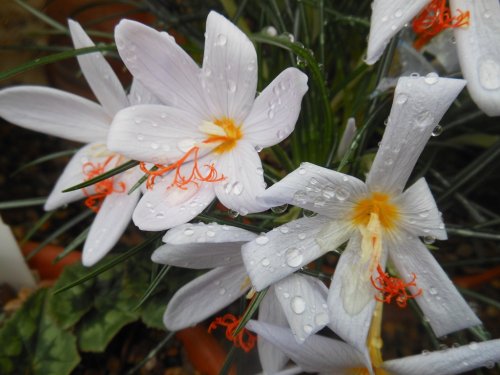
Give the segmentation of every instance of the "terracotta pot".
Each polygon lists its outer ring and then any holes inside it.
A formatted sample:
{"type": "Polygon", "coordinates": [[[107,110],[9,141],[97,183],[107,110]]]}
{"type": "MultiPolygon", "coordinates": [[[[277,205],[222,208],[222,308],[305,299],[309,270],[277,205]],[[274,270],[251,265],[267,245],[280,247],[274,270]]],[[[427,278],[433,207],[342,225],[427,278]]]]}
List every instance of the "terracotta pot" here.
{"type": "MultiPolygon", "coordinates": [[[[61,246],[51,245],[47,245],[28,261],[29,267],[37,271],[41,280],[56,280],[62,272],[65,266],[81,261],[81,253],[77,251],[72,252],[56,263],[53,263],[54,259],[65,249],[61,246]]],[[[26,256],[40,244],[35,242],[27,242],[22,248],[22,253],[26,256]]]]}

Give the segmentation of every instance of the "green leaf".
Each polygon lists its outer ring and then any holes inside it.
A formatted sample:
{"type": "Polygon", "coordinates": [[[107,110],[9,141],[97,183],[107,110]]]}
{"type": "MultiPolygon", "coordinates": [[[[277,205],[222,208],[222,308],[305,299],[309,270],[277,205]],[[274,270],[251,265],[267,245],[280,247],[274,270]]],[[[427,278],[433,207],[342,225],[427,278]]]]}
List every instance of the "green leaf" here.
{"type": "Polygon", "coordinates": [[[69,150],[57,152],[46,155],[45,155],[30,162],[26,164],[25,164],[12,173],[10,177],[12,177],[24,170],[28,168],[57,158],[70,155],[74,155],[77,151],[76,149],[74,150],[69,150]]]}
{"type": "Polygon", "coordinates": [[[41,289],[33,294],[0,330],[0,373],[4,374],[61,375],[70,374],[80,361],[79,355],[76,346],[76,339],[72,334],[63,330],[47,313],[47,305],[48,289],[41,289]]]}
{"type": "Polygon", "coordinates": [[[101,181],[127,170],[139,165],[139,162],[131,160],[131,161],[126,162],[117,167],[97,176],[97,177],[87,180],[81,183],[68,188],[62,191],[64,192],[68,192],[81,189],[94,184],[101,181]]]}
{"type": "Polygon", "coordinates": [[[41,205],[45,204],[45,203],[47,199],[46,197],[41,197],[39,198],[31,198],[19,200],[14,200],[10,201],[0,202],[0,209],[10,209],[23,207],[27,207],[41,205]]]}

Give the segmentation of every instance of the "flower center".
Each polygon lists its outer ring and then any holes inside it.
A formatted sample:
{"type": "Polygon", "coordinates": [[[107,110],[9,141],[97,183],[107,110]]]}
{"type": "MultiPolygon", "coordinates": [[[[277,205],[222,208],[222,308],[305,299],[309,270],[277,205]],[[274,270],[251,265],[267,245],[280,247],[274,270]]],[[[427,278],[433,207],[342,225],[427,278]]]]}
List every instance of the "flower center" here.
{"type": "MultiPolygon", "coordinates": [[[[85,201],[86,206],[95,212],[98,212],[103,201],[107,196],[113,193],[122,193],[126,191],[126,184],[122,181],[115,185],[114,175],[110,178],[100,181],[93,185],[95,193],[91,193],[85,188],[81,189],[87,198],[85,201]]],[[[109,155],[103,163],[99,163],[87,162],[83,164],[82,169],[86,181],[94,178],[104,173],[114,158],[117,157],[115,164],[117,167],[121,158],[117,155],[109,155]]]]}
{"type": "Polygon", "coordinates": [[[238,334],[234,335],[234,332],[241,320],[237,318],[232,314],[227,314],[221,317],[216,317],[214,321],[209,325],[208,331],[209,333],[214,330],[219,326],[226,327],[226,331],[225,335],[228,340],[232,342],[237,347],[242,348],[245,352],[249,352],[256,344],[256,335],[243,328],[238,334]]]}
{"type": "Polygon", "coordinates": [[[219,154],[232,150],[236,145],[238,140],[242,138],[243,134],[241,130],[241,126],[236,125],[233,119],[229,118],[223,117],[212,122],[205,121],[200,127],[201,131],[207,134],[207,138],[202,143],[215,146],[212,152],[219,154]]]}
{"type": "Polygon", "coordinates": [[[452,17],[450,9],[446,4],[446,0],[432,0],[413,21],[412,27],[417,36],[417,38],[414,43],[414,47],[418,50],[424,46],[434,37],[444,30],[450,28],[454,28],[465,27],[469,25],[470,13],[469,11],[464,12],[459,9],[457,9],[458,16],[452,17]]]}
{"type": "Polygon", "coordinates": [[[370,197],[360,200],[355,206],[352,218],[353,223],[357,226],[362,226],[367,227],[372,219],[373,214],[377,215],[380,226],[386,230],[390,230],[394,229],[399,218],[399,212],[395,204],[390,201],[389,195],[375,191],[370,197]]]}

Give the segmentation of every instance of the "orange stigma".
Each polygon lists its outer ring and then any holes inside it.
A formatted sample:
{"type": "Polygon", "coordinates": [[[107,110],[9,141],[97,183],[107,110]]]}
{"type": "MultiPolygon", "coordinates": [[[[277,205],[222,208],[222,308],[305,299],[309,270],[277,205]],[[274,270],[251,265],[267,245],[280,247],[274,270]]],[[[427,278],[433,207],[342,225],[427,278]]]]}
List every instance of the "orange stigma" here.
{"type": "Polygon", "coordinates": [[[412,25],[414,32],[418,35],[414,43],[414,47],[419,50],[429,42],[434,37],[444,30],[450,28],[455,28],[464,27],[469,25],[470,15],[469,11],[464,12],[457,8],[458,15],[454,17],[451,14],[451,10],[446,4],[446,0],[432,0],[413,21],[412,25]]]}
{"type": "Polygon", "coordinates": [[[217,326],[221,326],[226,327],[226,332],[225,334],[227,339],[232,342],[235,346],[240,348],[247,352],[252,350],[256,343],[256,335],[250,332],[244,328],[236,335],[233,333],[241,321],[232,314],[226,314],[221,317],[216,317],[214,321],[210,325],[208,329],[209,333],[217,328],[217,326]]]}
{"type": "MultiPolygon", "coordinates": [[[[98,212],[103,201],[107,196],[113,193],[122,193],[126,191],[126,184],[123,182],[119,182],[115,188],[114,176],[110,177],[110,178],[100,181],[93,185],[95,192],[94,194],[90,194],[85,188],[81,189],[87,198],[85,201],[85,205],[93,211],[98,212]]],[[[104,173],[107,167],[115,157],[117,155],[109,155],[103,163],[99,163],[87,162],[83,164],[82,169],[87,181],[96,177],[104,173]]]]}
{"type": "Polygon", "coordinates": [[[193,183],[197,186],[199,182],[218,182],[225,179],[224,175],[218,177],[218,173],[213,163],[204,165],[208,168],[208,173],[204,176],[199,169],[198,160],[199,147],[195,146],[186,152],[184,156],[172,164],[167,165],[155,164],[156,170],[151,170],[146,167],[146,163],[142,162],[140,164],[141,171],[148,175],[146,186],[150,190],[154,185],[156,177],[160,176],[168,172],[176,170],[175,171],[174,179],[170,186],[171,187],[175,186],[183,190],[187,189],[186,185],[193,183]],[[183,175],[181,172],[181,167],[188,159],[193,154],[193,168],[188,176],[183,175]]]}
{"type": "Polygon", "coordinates": [[[422,289],[419,289],[416,294],[409,294],[405,289],[411,286],[416,287],[416,275],[412,273],[413,279],[408,283],[406,283],[402,280],[396,277],[392,277],[387,273],[383,271],[382,267],[378,264],[377,271],[379,275],[375,280],[371,276],[371,283],[376,289],[382,293],[382,299],[375,295],[375,299],[380,302],[391,303],[393,297],[400,308],[406,307],[408,299],[416,298],[422,294],[422,289]]]}

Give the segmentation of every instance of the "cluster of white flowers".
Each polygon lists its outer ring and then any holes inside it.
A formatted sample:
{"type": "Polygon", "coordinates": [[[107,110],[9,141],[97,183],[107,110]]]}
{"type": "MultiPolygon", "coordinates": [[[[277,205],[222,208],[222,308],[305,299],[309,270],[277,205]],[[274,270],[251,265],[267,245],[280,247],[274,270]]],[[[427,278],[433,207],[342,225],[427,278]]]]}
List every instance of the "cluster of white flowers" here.
{"type": "MultiPolygon", "coordinates": [[[[437,336],[482,324],[420,239],[447,239],[440,212],[424,178],[405,188],[413,167],[439,121],[465,85],[484,112],[498,116],[500,92],[499,43],[492,47],[488,38],[494,38],[500,11],[497,0],[487,1],[452,0],[453,9],[469,10],[471,19],[469,28],[456,28],[457,44],[465,80],[432,76],[400,78],[395,89],[393,105],[381,143],[365,182],[352,176],[307,163],[266,190],[259,150],[275,145],[291,134],[299,115],[302,98],[308,90],[306,75],[294,67],[284,70],[256,97],[258,63],[256,49],[244,33],[222,16],[212,11],[207,18],[205,49],[201,68],[177,45],[172,35],[126,19],[116,27],[115,37],[119,55],[135,79],[128,96],[103,56],[98,52],[77,56],[81,68],[100,105],[69,93],[45,87],[23,86],[0,90],[0,115],[14,124],[86,144],[70,161],[44,206],[48,211],[82,198],[97,214],[83,249],[83,263],[91,267],[112,249],[131,219],[140,229],[151,231],[169,230],[152,258],[154,262],[194,269],[214,268],[178,290],[169,303],[163,319],[168,330],[178,330],[205,320],[242,296],[266,291],[259,308],[258,321],[251,321],[247,327],[259,335],[258,348],[264,372],[269,374],[308,371],[327,373],[456,374],[500,359],[500,340],[495,340],[434,353],[383,362],[374,355],[377,307],[393,301],[404,307],[410,298],[416,302],[437,336]],[[315,213],[260,234],[227,225],[189,223],[216,198],[229,209],[245,216],[287,203],[315,213]],[[345,243],[329,287],[314,277],[297,271],[325,254],[342,248],[345,243]],[[60,191],[131,160],[140,161],[140,165],[91,187],[64,194],[60,191]],[[315,334],[326,327],[345,341],[341,342],[315,334]],[[128,195],[129,189],[145,175],[148,179],[141,188],[128,195]],[[282,370],[290,359],[298,366],[282,370]],[[485,3],[493,14],[485,15],[485,3]]],[[[389,39],[424,8],[430,1],[375,0],[367,61],[373,64],[381,55],[389,39]]],[[[76,48],[94,45],[78,23],[69,20],[71,35],[76,48]]],[[[240,320],[224,316],[213,323],[234,329],[240,320]]],[[[237,345],[250,350],[252,344],[240,337],[237,345]]]]}

